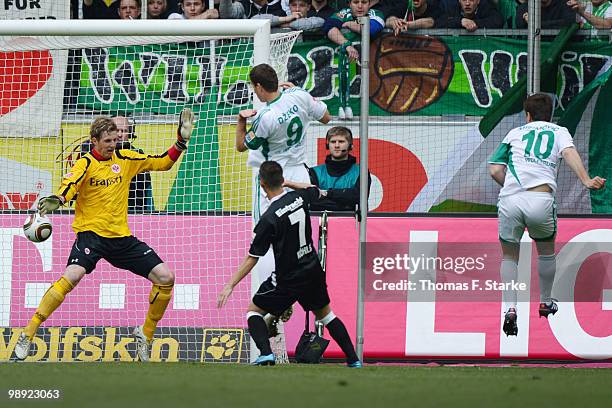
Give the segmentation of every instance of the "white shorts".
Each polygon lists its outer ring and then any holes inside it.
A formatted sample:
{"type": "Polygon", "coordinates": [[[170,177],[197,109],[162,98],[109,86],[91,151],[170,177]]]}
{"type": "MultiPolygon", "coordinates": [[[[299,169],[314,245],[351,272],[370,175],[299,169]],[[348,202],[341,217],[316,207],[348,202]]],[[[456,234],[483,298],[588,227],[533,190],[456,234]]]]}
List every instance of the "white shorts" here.
{"type": "Polygon", "coordinates": [[[498,204],[498,223],[499,239],[506,242],[519,243],[523,235],[525,228],[527,228],[530,237],[536,241],[544,241],[553,239],[556,235],[557,225],[556,203],[552,194],[545,192],[535,192],[525,191],[509,196],[500,197],[498,204]]]}
{"type": "MultiPolygon", "coordinates": [[[[259,169],[254,167],[253,172],[253,196],[252,194],[253,203],[252,210],[254,225],[258,222],[261,215],[266,211],[270,204],[270,202],[267,197],[264,190],[260,186],[258,173],[259,169]]],[[[301,164],[300,165],[283,167],[283,175],[284,179],[303,183],[310,183],[310,179],[308,171],[305,165],[301,164]]]]}

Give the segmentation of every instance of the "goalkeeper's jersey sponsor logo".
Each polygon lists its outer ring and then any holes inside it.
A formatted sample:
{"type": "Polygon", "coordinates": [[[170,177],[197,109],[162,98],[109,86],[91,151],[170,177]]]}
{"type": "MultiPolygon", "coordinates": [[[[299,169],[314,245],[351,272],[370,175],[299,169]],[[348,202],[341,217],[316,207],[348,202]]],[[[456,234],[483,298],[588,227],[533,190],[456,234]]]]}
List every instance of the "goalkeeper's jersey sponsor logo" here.
{"type": "Polygon", "coordinates": [[[100,179],[92,177],[89,181],[90,185],[90,186],[97,187],[108,187],[117,184],[121,183],[123,179],[122,175],[106,179],[100,179]]]}

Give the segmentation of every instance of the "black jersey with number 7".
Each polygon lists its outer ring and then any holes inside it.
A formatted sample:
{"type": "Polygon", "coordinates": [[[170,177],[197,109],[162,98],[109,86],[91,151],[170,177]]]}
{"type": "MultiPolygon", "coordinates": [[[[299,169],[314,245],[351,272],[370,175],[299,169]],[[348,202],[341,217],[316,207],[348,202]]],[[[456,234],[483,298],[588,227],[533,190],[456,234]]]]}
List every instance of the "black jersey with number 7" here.
{"type": "Polygon", "coordinates": [[[322,272],[312,239],[312,231],[309,210],[310,203],[318,199],[320,194],[319,189],[314,186],[306,189],[287,192],[279,196],[274,197],[269,207],[260,219],[254,230],[255,234],[249,250],[250,255],[256,257],[264,256],[272,244],[276,268],[276,280],[280,283],[294,283],[307,277],[311,274],[322,272]]]}

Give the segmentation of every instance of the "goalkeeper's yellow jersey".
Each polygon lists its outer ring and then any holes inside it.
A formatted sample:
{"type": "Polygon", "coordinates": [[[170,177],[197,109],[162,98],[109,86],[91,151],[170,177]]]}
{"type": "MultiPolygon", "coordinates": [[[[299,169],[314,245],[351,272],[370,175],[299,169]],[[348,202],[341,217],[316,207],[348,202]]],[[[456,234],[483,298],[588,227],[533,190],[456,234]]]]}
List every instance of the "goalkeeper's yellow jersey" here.
{"type": "Polygon", "coordinates": [[[172,149],[159,156],[152,156],[129,150],[115,150],[111,158],[107,160],[98,160],[94,154],[89,153],[80,158],[65,176],[58,191],[57,195],[63,197],[66,202],[76,197],[75,217],[72,227],[75,232],[91,231],[101,236],[109,238],[123,237],[132,235],[127,222],[127,214],[128,198],[131,179],[137,174],[146,171],[161,171],[170,169],[178,158],[179,152],[172,149]]]}

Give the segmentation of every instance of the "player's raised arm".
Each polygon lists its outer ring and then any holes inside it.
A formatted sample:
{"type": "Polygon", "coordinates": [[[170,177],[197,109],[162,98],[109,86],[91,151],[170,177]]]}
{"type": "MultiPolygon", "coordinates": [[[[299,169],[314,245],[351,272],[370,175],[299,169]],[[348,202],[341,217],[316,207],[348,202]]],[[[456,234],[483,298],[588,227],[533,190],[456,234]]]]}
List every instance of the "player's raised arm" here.
{"type": "Polygon", "coordinates": [[[283,185],[283,187],[286,187],[294,190],[305,189],[311,187],[317,187],[310,183],[297,182],[289,180],[284,180],[283,185]]]}
{"type": "Polygon", "coordinates": [[[593,189],[597,190],[605,187],[606,179],[597,176],[593,178],[590,178],[583,164],[579,154],[574,147],[569,147],[562,150],[562,155],[564,159],[568,165],[574,172],[585,187],[589,189],[593,189]]]}
{"type": "Polygon", "coordinates": [[[140,159],[136,173],[147,171],[164,171],[170,169],[178,160],[182,152],[186,150],[193,131],[195,120],[195,116],[191,109],[185,107],[180,114],[177,129],[177,139],[168,150],[161,155],[147,155],[131,151],[120,151],[118,155],[140,159]]]}
{"type": "Polygon", "coordinates": [[[253,109],[247,109],[239,112],[237,118],[235,146],[237,151],[242,152],[249,150],[245,143],[247,132],[246,125],[247,127],[247,119],[256,115],[257,111],[253,109]]]}

